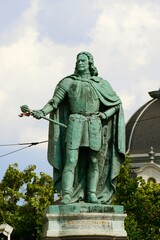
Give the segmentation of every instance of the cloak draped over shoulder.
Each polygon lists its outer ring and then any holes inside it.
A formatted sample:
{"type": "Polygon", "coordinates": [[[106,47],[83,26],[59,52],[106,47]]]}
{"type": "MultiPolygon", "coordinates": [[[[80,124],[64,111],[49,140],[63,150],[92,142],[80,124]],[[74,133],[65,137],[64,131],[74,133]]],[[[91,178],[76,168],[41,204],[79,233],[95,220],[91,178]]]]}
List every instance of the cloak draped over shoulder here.
{"type": "MultiPolygon", "coordinates": [[[[124,161],[125,155],[125,127],[123,111],[121,102],[118,96],[113,90],[108,82],[99,77],[92,77],[89,82],[92,86],[96,92],[99,98],[100,102],[100,111],[104,112],[114,107],[119,106],[119,110],[113,115],[107,119],[102,120],[102,147],[98,153],[99,175],[99,179],[96,194],[101,203],[106,204],[110,203],[115,192],[116,184],[116,177],[118,176],[120,169],[120,164],[124,161]]],[[[49,163],[53,166],[54,174],[53,172],[54,184],[55,188],[60,194],[62,189],[62,174],[66,159],[66,129],[59,126],[50,122],[49,127],[48,159],[49,163]]],[[[79,157],[78,163],[76,167],[72,198],[71,202],[85,201],[85,194],[87,178],[87,148],[80,148],[79,157]]],[[[60,103],[56,112],[52,112],[50,115],[51,118],[67,125],[70,113],[68,98],[66,95],[66,98],[60,103]]],[[[61,80],[57,86],[57,89],[60,83],[61,87],[66,80],[67,79],[78,80],[77,75],[71,75],[61,80]]],[[[64,86],[65,89],[65,83],[64,86]]]]}

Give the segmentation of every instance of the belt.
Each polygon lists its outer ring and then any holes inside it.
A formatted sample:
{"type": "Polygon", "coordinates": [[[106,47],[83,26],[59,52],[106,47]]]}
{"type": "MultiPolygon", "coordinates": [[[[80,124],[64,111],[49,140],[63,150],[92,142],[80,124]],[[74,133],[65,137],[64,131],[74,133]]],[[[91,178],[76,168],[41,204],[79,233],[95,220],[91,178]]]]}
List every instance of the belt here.
{"type": "Polygon", "coordinates": [[[99,112],[89,113],[85,113],[81,112],[79,113],[71,113],[73,114],[77,114],[85,116],[90,116],[99,114],[97,113],[99,112]]]}

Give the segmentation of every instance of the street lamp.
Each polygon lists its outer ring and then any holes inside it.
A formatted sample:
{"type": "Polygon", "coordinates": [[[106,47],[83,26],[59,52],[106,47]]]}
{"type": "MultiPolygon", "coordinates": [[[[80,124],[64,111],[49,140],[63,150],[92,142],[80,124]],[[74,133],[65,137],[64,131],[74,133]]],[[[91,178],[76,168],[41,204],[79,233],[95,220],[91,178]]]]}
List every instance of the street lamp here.
{"type": "Polygon", "coordinates": [[[6,240],[10,240],[10,236],[13,230],[13,229],[10,225],[6,224],[1,224],[0,227],[0,239],[3,239],[1,240],[5,239],[6,239],[6,238],[3,237],[6,236],[7,238],[8,239],[6,240]]]}

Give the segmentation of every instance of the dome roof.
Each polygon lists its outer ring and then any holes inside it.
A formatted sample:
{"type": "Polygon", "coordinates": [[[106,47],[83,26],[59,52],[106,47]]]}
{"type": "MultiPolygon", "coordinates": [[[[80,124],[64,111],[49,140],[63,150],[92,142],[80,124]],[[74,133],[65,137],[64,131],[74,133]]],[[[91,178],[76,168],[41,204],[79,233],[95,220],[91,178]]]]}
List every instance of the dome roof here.
{"type": "MultiPolygon", "coordinates": [[[[149,92],[149,95],[153,98],[145,104],[135,112],[126,125],[126,149],[130,156],[134,163],[135,162],[140,163],[144,162],[144,158],[149,160],[148,152],[149,153],[150,152],[150,148],[153,147],[155,154],[155,161],[159,155],[160,157],[160,90],[156,91],[149,92]]],[[[145,162],[147,161],[146,159],[145,162]]]]}

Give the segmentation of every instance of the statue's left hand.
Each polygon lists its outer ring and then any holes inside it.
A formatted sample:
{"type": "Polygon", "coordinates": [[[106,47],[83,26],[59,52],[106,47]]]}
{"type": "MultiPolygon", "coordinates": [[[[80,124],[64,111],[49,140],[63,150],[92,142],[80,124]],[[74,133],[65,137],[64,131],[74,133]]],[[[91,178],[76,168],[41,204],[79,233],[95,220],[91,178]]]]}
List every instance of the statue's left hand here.
{"type": "Polygon", "coordinates": [[[106,115],[104,113],[100,112],[99,112],[95,115],[97,116],[101,119],[106,119],[106,115]]]}

